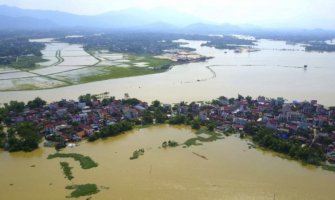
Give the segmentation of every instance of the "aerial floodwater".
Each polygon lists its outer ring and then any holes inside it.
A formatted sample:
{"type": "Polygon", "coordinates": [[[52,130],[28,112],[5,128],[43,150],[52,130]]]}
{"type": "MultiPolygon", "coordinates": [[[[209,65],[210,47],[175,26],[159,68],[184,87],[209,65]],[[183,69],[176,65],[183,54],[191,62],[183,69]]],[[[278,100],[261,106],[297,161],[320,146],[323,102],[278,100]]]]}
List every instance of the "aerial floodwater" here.
{"type": "MultiPolygon", "coordinates": [[[[100,192],[90,198],[95,199],[193,199],[264,200],[277,199],[294,200],[298,199],[309,200],[326,200],[333,199],[335,192],[333,188],[335,173],[309,166],[303,166],[298,162],[279,157],[278,155],[249,147],[249,142],[234,135],[198,146],[168,148],[164,149],[160,147],[163,141],[172,140],[181,143],[190,138],[194,137],[195,132],[187,127],[162,125],[144,129],[139,129],[111,138],[90,143],[81,142],[80,146],[63,149],[64,153],[78,153],[89,156],[98,163],[98,167],[88,170],[81,169],[80,165],[70,159],[66,159],[73,168],[73,179],[70,184],[95,183],[99,188],[100,192]],[[146,154],[135,160],[130,160],[133,150],[143,148],[146,154]]],[[[16,153],[0,152],[0,199],[15,199],[54,200],[63,199],[70,194],[65,188],[69,183],[63,175],[57,159],[48,160],[47,156],[55,152],[54,148],[41,148],[30,153],[16,153]]]]}
{"type": "MultiPolygon", "coordinates": [[[[89,183],[96,184],[100,193],[78,199],[191,199],[268,200],[276,199],[291,200],[301,199],[306,200],[325,200],[334,199],[335,193],[334,186],[335,172],[323,170],[319,167],[304,165],[297,161],[291,160],[281,155],[254,147],[248,139],[241,139],[236,133],[217,140],[189,147],[182,145],[172,148],[161,148],[164,141],[172,140],[181,144],[197,135],[195,131],[185,126],[157,125],[146,128],[138,128],[114,137],[93,142],[82,141],[76,146],[62,150],[63,153],[78,153],[92,158],[99,165],[89,170],[82,169],[78,162],[71,159],[46,159],[57,151],[53,148],[41,147],[33,152],[25,153],[21,152],[15,153],[0,151],[0,199],[19,200],[19,199],[50,200],[66,199],[71,193],[66,187],[89,183]],[[74,178],[70,181],[65,178],[59,163],[66,160],[72,168],[72,174],[74,178]],[[130,159],[136,149],[142,149],[144,154],[135,160],[130,159]]],[[[90,54],[84,51],[82,45],[72,45],[65,43],[49,44],[44,52],[44,58],[54,59],[44,63],[49,69],[37,68],[34,72],[38,74],[54,75],[55,79],[49,87],[60,86],[52,89],[16,91],[0,91],[0,103],[6,103],[12,100],[23,101],[31,100],[38,96],[49,102],[58,101],[63,98],[76,100],[78,96],[86,93],[97,94],[108,92],[111,97],[122,98],[127,93],[132,97],[150,102],[157,99],[164,103],[171,103],[212,100],[220,96],[235,97],[239,94],[252,96],[283,97],[289,100],[309,100],[316,99],[319,103],[329,106],[335,105],[335,80],[335,53],[306,52],[301,45],[289,45],[282,41],[259,40],[254,52],[225,50],[202,46],[203,41],[178,40],[188,47],[195,48],[197,53],[214,58],[203,62],[191,63],[174,66],[166,72],[149,75],[107,80],[62,87],[56,78],[73,77],[76,69],[86,70],[86,64],[93,65],[97,60],[90,54]],[[55,49],[65,49],[62,54],[55,49]],[[66,77],[63,72],[68,73],[66,77]]],[[[99,56],[111,56],[121,63],[122,55],[114,54],[103,54],[99,56]]],[[[28,74],[14,71],[18,77],[24,77],[28,74]]]]}
{"type": "Polygon", "coordinates": [[[80,0],[0,0],[0,200],[335,200],[335,0],[249,0],[100,0],[96,1],[80,0]]]}
{"type": "MultiPolygon", "coordinates": [[[[150,75],[108,80],[69,86],[52,89],[25,91],[12,91],[0,92],[0,103],[4,103],[14,99],[20,101],[27,101],[39,96],[44,99],[50,101],[60,100],[60,98],[71,99],[76,99],[79,95],[87,93],[96,94],[108,92],[113,96],[121,99],[127,92],[131,97],[135,97],[149,102],[156,99],[168,103],[176,103],[182,101],[192,101],[209,100],[224,95],[228,97],[235,97],[239,94],[246,96],[249,95],[255,97],[262,95],[269,97],[283,97],[289,100],[306,100],[317,99],[321,103],[329,106],[334,105],[335,93],[333,90],[335,83],[332,78],[335,77],[335,53],[329,53],[307,52],[299,45],[289,45],[282,41],[258,40],[256,48],[260,51],[235,53],[234,51],[221,50],[209,47],[201,46],[202,41],[190,41],[180,40],[189,43],[185,46],[196,48],[197,53],[215,58],[203,62],[186,64],[174,66],[170,71],[162,73],[150,75]]],[[[59,69],[53,68],[55,72],[59,69]]],[[[81,66],[73,66],[77,68],[81,66]]]]}

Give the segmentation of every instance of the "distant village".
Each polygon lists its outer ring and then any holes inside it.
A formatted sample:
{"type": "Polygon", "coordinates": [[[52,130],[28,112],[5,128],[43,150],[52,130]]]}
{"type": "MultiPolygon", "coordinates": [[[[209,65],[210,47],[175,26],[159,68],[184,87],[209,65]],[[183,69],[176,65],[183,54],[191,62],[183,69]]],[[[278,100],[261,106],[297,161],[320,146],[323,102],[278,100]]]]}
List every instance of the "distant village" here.
{"type": "Polygon", "coordinates": [[[154,57],[162,59],[167,59],[172,61],[181,63],[194,62],[198,62],[207,60],[212,58],[214,57],[209,57],[198,54],[193,52],[176,49],[174,50],[166,50],[164,53],[164,54],[157,56],[154,57]]]}
{"type": "Polygon", "coordinates": [[[211,122],[215,124],[215,131],[246,133],[248,128],[252,126],[263,127],[273,130],[276,137],[284,141],[290,141],[297,142],[303,146],[320,149],[329,162],[335,162],[335,107],[326,108],[315,100],[302,102],[294,101],[289,103],[282,98],[272,99],[261,96],[256,99],[249,97],[227,98],[223,96],[211,102],[199,102],[171,104],[162,104],[157,100],[150,105],[146,102],[131,98],[126,95],[124,99],[120,100],[109,97],[98,98],[95,96],[86,95],[81,97],[78,101],[64,99],[58,102],[46,104],[41,107],[32,109],[25,107],[24,112],[9,112],[10,126],[27,121],[36,124],[45,138],[45,146],[51,146],[60,142],[65,143],[74,143],[98,133],[104,128],[123,121],[129,121],[140,126],[144,124],[148,124],[147,115],[153,112],[152,106],[161,107],[160,111],[162,115],[160,120],[156,119],[154,114],[151,115],[152,119],[149,124],[163,123],[177,116],[186,116],[192,119],[196,119],[203,123],[211,122]]]}

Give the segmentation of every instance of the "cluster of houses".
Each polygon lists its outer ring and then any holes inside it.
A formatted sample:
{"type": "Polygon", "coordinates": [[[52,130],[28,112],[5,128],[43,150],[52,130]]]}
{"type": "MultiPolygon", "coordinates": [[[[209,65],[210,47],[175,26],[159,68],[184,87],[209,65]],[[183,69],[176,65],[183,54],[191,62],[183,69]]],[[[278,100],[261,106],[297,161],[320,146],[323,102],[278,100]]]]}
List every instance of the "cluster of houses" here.
{"type": "MultiPolygon", "coordinates": [[[[288,104],[283,98],[269,99],[261,96],[256,99],[247,98],[229,99],[225,97],[221,97],[211,103],[195,102],[188,104],[175,104],[174,106],[167,104],[162,105],[166,108],[166,116],[170,118],[176,115],[186,115],[195,117],[204,122],[209,121],[213,122],[217,125],[216,130],[220,130],[224,131],[233,130],[243,131],[250,124],[266,127],[274,130],[278,137],[284,140],[295,140],[301,142],[302,145],[317,147],[324,151],[329,161],[335,162],[335,107],[331,107],[327,108],[322,105],[318,104],[316,100],[300,102],[295,101],[288,104]]],[[[139,101],[134,105],[130,105],[120,100],[114,100],[104,104],[99,100],[93,101],[88,104],[84,102],[61,100],[63,101],[47,104],[43,108],[27,109],[22,113],[18,114],[13,114],[12,119],[13,124],[25,121],[33,122],[42,128],[44,136],[49,141],[59,140],[66,141],[78,141],[99,131],[103,128],[125,119],[140,121],[142,116],[143,112],[149,109],[148,103],[139,101]]]]}
{"type": "Polygon", "coordinates": [[[11,112],[11,120],[12,124],[28,121],[38,125],[41,129],[46,139],[45,145],[52,146],[61,141],[62,143],[79,141],[84,138],[91,135],[105,127],[116,123],[125,119],[137,119],[140,117],[140,113],[148,108],[148,104],[141,102],[134,106],[128,105],[124,105],[121,100],[116,100],[112,101],[107,105],[103,106],[102,102],[98,100],[90,102],[89,105],[87,103],[70,100],[62,100],[58,102],[54,102],[44,106],[43,108],[38,108],[32,109],[26,108],[23,113],[15,113],[11,112]]]}
{"type": "Polygon", "coordinates": [[[233,100],[225,97],[220,97],[215,103],[200,105],[202,104],[193,103],[188,106],[180,106],[176,111],[182,114],[196,113],[201,121],[207,121],[216,122],[217,128],[224,131],[233,130],[243,131],[249,125],[260,127],[265,127],[273,130],[278,137],[284,140],[294,140],[300,142],[303,146],[316,147],[324,151],[328,161],[335,162],[335,107],[326,108],[322,105],[318,104],[316,100],[300,102],[296,101],[288,103],[282,98],[270,99],[261,96],[253,100],[251,98],[247,99],[243,98],[233,100]]]}
{"type": "Polygon", "coordinates": [[[180,50],[176,49],[177,50],[166,50],[164,54],[159,56],[155,56],[156,58],[167,59],[177,62],[198,62],[203,61],[209,59],[213,58],[212,57],[208,57],[192,52],[180,50]]]}

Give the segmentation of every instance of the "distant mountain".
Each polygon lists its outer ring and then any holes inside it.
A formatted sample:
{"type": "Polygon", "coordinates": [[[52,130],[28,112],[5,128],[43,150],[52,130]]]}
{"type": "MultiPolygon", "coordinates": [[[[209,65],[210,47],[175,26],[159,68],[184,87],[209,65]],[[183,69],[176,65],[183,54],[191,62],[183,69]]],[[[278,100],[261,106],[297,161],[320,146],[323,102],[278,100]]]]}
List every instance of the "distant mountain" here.
{"type": "MultiPolygon", "coordinates": [[[[75,30],[89,30],[89,29],[102,31],[115,30],[147,31],[160,32],[184,33],[197,34],[255,34],[264,36],[283,31],[287,34],[288,31],[296,35],[307,34],[306,31],[298,29],[290,30],[282,28],[280,29],[264,29],[250,24],[234,25],[228,23],[224,24],[214,24],[205,20],[192,16],[192,15],[179,12],[172,9],[160,8],[156,8],[151,10],[133,9],[129,9],[117,11],[113,11],[97,15],[79,15],[57,11],[24,9],[2,5],[0,5],[0,30],[9,29],[62,29],[75,28],[75,30]]],[[[329,34],[328,31],[324,33],[320,30],[310,30],[307,32],[315,35],[318,33],[329,34]]]]}
{"type": "Polygon", "coordinates": [[[118,11],[114,11],[99,15],[94,16],[96,21],[100,21],[106,23],[115,27],[133,27],[152,24],[157,23],[164,23],[176,26],[182,27],[190,24],[199,22],[204,21],[200,19],[187,14],[182,13],[169,9],[157,8],[153,10],[129,9],[118,11]]]}
{"type": "Polygon", "coordinates": [[[171,33],[176,32],[180,32],[181,28],[177,26],[163,22],[156,22],[154,23],[142,26],[136,27],[137,30],[142,31],[140,30],[144,31],[161,32],[169,32],[171,33]]]}
{"type": "MultiPolygon", "coordinates": [[[[79,27],[112,29],[137,28],[141,26],[153,26],[154,24],[159,25],[154,29],[158,29],[158,27],[165,28],[162,24],[169,24],[169,27],[179,27],[188,25],[194,23],[201,22],[202,20],[187,14],[180,13],[173,10],[167,9],[142,10],[138,9],[130,9],[118,11],[114,11],[102,14],[90,16],[86,15],[77,15],[63,12],[55,11],[37,10],[23,9],[7,6],[0,6],[0,24],[10,24],[12,20],[14,20],[10,28],[24,28],[21,25],[14,23],[16,19],[11,19],[7,17],[11,17],[20,18],[20,20],[24,20],[24,18],[32,22],[35,20],[41,23],[41,20],[47,22],[47,21],[51,22],[51,25],[65,27],[79,27]]],[[[30,24],[33,29],[37,27],[32,23],[28,23],[26,27],[30,24]]],[[[46,28],[50,28],[50,26],[46,26],[46,28]]],[[[0,26],[0,29],[5,27],[0,26]]]]}
{"type": "Polygon", "coordinates": [[[33,29],[48,29],[57,27],[58,25],[53,22],[49,20],[32,18],[30,17],[18,17],[4,16],[0,15],[0,30],[3,29],[28,29],[26,30],[33,29]]]}
{"type": "Polygon", "coordinates": [[[240,32],[241,30],[241,28],[237,26],[229,24],[217,25],[211,24],[198,23],[187,26],[182,30],[185,32],[193,33],[192,32],[203,34],[219,34],[236,32],[240,32]]]}

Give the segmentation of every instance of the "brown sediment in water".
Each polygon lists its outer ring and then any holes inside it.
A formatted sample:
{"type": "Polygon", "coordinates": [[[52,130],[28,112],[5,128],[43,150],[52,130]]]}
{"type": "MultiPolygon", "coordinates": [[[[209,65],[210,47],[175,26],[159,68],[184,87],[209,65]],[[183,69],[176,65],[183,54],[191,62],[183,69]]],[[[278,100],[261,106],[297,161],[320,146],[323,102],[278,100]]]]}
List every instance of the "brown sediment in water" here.
{"type": "MultiPolygon", "coordinates": [[[[223,140],[218,140],[187,148],[178,147],[165,150],[157,148],[164,141],[172,140],[181,143],[195,136],[195,132],[188,127],[164,125],[134,130],[116,137],[89,143],[84,142],[78,147],[65,149],[63,153],[77,153],[92,157],[100,166],[89,170],[81,169],[80,164],[72,159],[64,160],[72,166],[76,184],[94,183],[99,186],[111,188],[94,195],[93,199],[171,199],[172,196],[177,199],[220,199],[267,200],[272,198],[275,191],[277,199],[294,200],[298,199],[315,200],[332,199],[335,193],[332,187],[335,177],[335,173],[308,166],[303,166],[297,162],[278,157],[278,154],[267,152],[257,149],[249,149],[248,141],[241,140],[238,136],[230,136],[223,140]],[[128,159],[134,150],[139,148],[151,149],[135,162],[128,159]],[[197,156],[192,156],[192,152],[211,157],[205,162],[197,156]]],[[[0,195],[1,199],[17,200],[22,199],[41,199],[55,200],[62,199],[70,193],[65,188],[69,183],[63,176],[62,172],[59,168],[59,159],[47,160],[49,154],[55,153],[54,149],[48,148],[42,148],[41,150],[30,153],[16,153],[0,152],[0,195]],[[39,167],[31,168],[32,163],[39,167]]]]}

